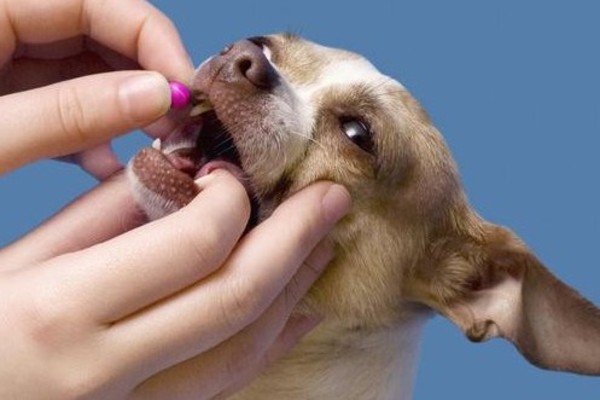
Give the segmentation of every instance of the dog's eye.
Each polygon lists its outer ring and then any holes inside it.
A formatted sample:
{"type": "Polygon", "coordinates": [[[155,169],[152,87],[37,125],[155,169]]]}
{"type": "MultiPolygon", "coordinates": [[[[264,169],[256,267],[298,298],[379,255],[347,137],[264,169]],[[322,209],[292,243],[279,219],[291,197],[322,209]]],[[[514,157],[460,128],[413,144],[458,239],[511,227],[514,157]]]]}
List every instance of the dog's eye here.
{"type": "Polygon", "coordinates": [[[362,149],[370,153],[373,151],[373,147],[372,136],[369,128],[367,124],[359,119],[351,118],[342,118],[340,122],[341,122],[341,128],[344,134],[354,143],[362,149]]]}

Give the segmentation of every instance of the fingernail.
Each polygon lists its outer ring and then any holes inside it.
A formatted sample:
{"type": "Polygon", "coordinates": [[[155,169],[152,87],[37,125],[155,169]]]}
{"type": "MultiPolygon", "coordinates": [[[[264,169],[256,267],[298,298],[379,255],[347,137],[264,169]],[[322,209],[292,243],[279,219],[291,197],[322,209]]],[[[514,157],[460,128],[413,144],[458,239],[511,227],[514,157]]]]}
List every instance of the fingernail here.
{"type": "Polygon", "coordinates": [[[206,188],[216,180],[222,179],[222,177],[226,177],[231,175],[231,173],[225,169],[221,168],[212,169],[205,174],[194,180],[195,184],[202,190],[206,188]]]}
{"type": "Polygon", "coordinates": [[[168,82],[163,76],[158,73],[152,72],[144,72],[128,78],[120,85],[118,93],[122,108],[125,113],[130,116],[131,120],[141,125],[147,125],[165,114],[169,109],[171,96],[168,82]]]}
{"type": "Polygon", "coordinates": [[[350,211],[352,204],[352,200],[348,191],[342,186],[338,184],[333,184],[324,196],[322,200],[322,208],[326,218],[330,223],[334,223],[338,221],[350,211]]]}
{"type": "Polygon", "coordinates": [[[208,184],[213,178],[213,176],[209,175],[205,175],[201,177],[194,180],[195,185],[199,187],[201,190],[205,189],[208,184]]]}

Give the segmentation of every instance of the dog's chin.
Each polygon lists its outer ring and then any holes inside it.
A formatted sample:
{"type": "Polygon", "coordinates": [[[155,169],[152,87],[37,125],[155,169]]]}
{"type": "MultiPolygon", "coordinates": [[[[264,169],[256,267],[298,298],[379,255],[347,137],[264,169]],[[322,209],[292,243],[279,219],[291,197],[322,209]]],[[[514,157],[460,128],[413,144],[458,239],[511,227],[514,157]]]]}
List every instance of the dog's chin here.
{"type": "Polygon", "coordinates": [[[213,109],[198,116],[189,117],[163,140],[156,140],[151,148],[144,148],[133,157],[128,168],[130,179],[134,186],[134,195],[138,203],[144,210],[150,219],[156,219],[167,215],[183,207],[193,200],[200,190],[195,181],[218,169],[228,170],[245,188],[251,201],[252,209],[249,227],[256,225],[259,205],[253,190],[250,176],[242,168],[238,151],[234,142],[227,129],[217,116],[213,109]]]}

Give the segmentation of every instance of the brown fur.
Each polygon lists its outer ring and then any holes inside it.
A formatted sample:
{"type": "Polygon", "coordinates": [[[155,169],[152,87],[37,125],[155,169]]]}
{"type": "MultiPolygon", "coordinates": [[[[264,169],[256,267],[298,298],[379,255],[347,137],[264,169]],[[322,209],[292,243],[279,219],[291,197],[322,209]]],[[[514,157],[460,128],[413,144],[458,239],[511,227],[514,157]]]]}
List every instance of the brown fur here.
{"type": "MultiPolygon", "coordinates": [[[[348,74],[350,82],[336,82],[337,66],[363,62],[359,56],[346,51],[324,48],[290,35],[261,38],[272,53],[272,61],[289,86],[284,94],[301,93],[311,99],[310,139],[301,139],[277,118],[282,108],[274,96],[230,77],[228,59],[214,60],[197,73],[196,89],[208,95],[219,117],[231,134],[260,204],[260,218],[265,220],[280,202],[311,183],[324,179],[342,183],[350,192],[354,202],[353,210],[329,236],[338,248],[337,256],[303,302],[298,312],[316,312],[326,317],[323,325],[308,337],[285,359],[276,365],[236,399],[283,399],[334,398],[379,399],[387,396],[410,397],[410,387],[395,392],[391,372],[408,375],[407,387],[412,374],[401,361],[412,362],[417,344],[406,337],[418,337],[420,322],[436,311],[454,321],[473,342],[500,336],[512,341],[529,360],[541,367],[600,375],[600,312],[552,275],[511,231],[484,221],[471,208],[462,189],[457,169],[441,135],[417,101],[400,84],[357,63],[356,69],[366,74],[363,81],[348,74]],[[370,153],[358,147],[340,131],[340,118],[359,118],[370,125],[374,150],[370,153]],[[332,84],[317,86],[327,73],[332,84]],[[281,172],[274,176],[259,172],[273,169],[281,172]]],[[[296,119],[300,127],[303,118],[292,114],[289,119],[296,119]]]]}

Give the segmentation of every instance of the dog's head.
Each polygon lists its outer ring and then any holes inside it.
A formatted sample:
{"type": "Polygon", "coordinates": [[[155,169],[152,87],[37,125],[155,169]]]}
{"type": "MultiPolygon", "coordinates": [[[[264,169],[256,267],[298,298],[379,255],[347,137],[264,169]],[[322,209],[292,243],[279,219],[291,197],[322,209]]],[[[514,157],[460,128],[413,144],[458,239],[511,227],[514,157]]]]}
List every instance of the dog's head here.
{"type": "Polygon", "coordinates": [[[159,217],[181,208],[198,193],[192,180],[217,168],[227,168],[242,180],[253,199],[258,220],[267,218],[278,204],[295,192],[317,180],[331,180],[343,184],[353,196],[353,210],[331,234],[339,254],[305,300],[303,305],[353,328],[374,328],[396,324],[432,309],[451,319],[475,342],[498,336],[510,339],[529,360],[543,367],[600,375],[600,312],[575,292],[552,276],[514,234],[504,228],[483,221],[467,204],[453,160],[443,140],[425,112],[401,84],[377,71],[367,60],[351,52],[321,46],[290,35],[251,38],[233,44],[205,62],[198,71],[193,84],[197,102],[182,127],[163,141],[161,150],[144,149],[130,162],[130,173],[140,203],[151,217],[159,217]]]}

